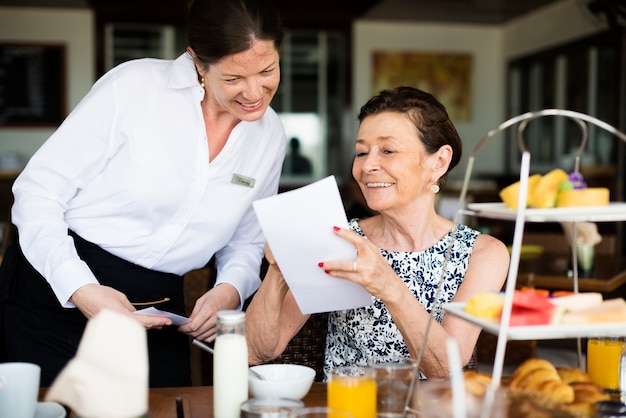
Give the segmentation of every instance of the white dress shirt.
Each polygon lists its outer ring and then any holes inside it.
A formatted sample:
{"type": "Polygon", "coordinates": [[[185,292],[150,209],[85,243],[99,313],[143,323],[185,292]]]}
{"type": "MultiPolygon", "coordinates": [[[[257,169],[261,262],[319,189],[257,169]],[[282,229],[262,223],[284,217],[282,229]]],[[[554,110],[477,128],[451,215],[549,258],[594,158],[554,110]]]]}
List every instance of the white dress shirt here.
{"type": "Polygon", "coordinates": [[[80,286],[98,282],[88,267],[78,256],[68,229],[117,256],[146,268],[182,275],[190,270],[203,267],[215,253],[218,271],[217,283],[230,283],[238,289],[242,301],[253,293],[260,284],[259,267],[265,241],[251,204],[255,200],[277,193],[286,141],[283,125],[271,107],[259,121],[241,122],[233,129],[223,150],[210,162],[206,131],[200,103],[204,94],[191,58],[185,53],[175,60],[141,59],[122,64],[107,73],[98,81],[57,130],[33,156],[14,184],[15,203],[12,209],[12,220],[18,229],[21,247],[27,259],[48,281],[61,304],[66,307],[75,306],[68,300],[80,286]]]}

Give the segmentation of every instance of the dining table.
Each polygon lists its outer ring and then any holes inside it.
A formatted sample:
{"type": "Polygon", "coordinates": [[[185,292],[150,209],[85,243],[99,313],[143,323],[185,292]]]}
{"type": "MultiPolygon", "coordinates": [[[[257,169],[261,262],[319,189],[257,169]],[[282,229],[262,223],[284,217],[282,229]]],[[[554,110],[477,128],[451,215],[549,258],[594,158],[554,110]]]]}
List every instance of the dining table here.
{"type": "MultiPolygon", "coordinates": [[[[190,387],[181,387],[149,388],[149,413],[147,418],[213,418],[213,386],[192,386],[190,387]]],[[[327,384],[320,382],[314,382],[306,396],[302,400],[306,407],[321,406],[325,406],[326,402],[327,384]]],[[[40,390],[40,401],[45,398],[46,388],[40,390]]],[[[74,414],[69,410],[68,418],[74,418],[74,414]]]]}

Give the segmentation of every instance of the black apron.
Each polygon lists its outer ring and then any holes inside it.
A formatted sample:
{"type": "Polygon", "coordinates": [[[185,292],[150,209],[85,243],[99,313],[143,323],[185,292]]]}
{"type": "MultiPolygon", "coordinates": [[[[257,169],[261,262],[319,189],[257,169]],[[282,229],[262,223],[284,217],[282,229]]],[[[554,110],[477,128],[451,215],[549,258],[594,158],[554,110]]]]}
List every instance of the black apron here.
{"type": "MultiPolygon", "coordinates": [[[[14,244],[7,250],[0,271],[0,318],[4,327],[5,361],[24,361],[41,365],[41,387],[48,387],[63,368],[74,357],[87,322],[86,317],[76,308],[62,308],[49,284],[27,261],[18,245],[14,244]]],[[[185,316],[183,284],[182,276],[150,270],[121,259],[71,232],[80,258],[85,261],[100,283],[123,292],[131,302],[157,301],[166,298],[171,299],[154,307],[185,316]]],[[[152,329],[147,331],[150,387],[191,386],[189,337],[178,331],[176,326],[168,326],[160,330],[152,329]]]]}

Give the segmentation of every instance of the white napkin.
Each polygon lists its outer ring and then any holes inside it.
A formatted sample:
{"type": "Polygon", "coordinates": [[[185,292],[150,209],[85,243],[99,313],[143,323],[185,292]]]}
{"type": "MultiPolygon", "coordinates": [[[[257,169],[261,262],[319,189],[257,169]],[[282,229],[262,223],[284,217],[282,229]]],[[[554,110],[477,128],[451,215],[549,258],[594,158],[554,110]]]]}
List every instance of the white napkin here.
{"type": "Polygon", "coordinates": [[[598,232],[597,225],[592,222],[579,222],[575,223],[571,222],[562,222],[561,224],[568,242],[571,245],[573,241],[574,224],[576,226],[576,245],[589,245],[594,246],[599,243],[602,239],[601,235],[598,232]]]}
{"type": "Polygon", "coordinates": [[[61,372],[47,392],[46,401],[55,401],[69,406],[76,415],[85,418],[120,418],[139,417],[148,413],[148,377],[149,369],[146,331],[140,323],[124,315],[108,310],[103,310],[89,321],[82,338],[76,355],[61,372]]]}

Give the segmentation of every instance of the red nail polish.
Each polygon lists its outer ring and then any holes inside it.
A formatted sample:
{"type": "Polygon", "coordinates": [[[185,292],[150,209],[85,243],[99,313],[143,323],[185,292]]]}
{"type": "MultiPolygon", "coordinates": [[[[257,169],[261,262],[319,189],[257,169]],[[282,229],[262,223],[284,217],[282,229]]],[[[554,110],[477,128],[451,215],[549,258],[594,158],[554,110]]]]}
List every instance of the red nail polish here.
{"type": "Polygon", "coordinates": [[[323,271],[327,274],[330,274],[330,270],[325,270],[323,271]]]}
{"type": "Polygon", "coordinates": [[[337,231],[340,230],[340,227],[336,226],[333,226],[333,230],[337,231]]]}
{"type": "Polygon", "coordinates": [[[319,262],[318,265],[319,267],[323,267],[324,265],[324,263],[323,262],[319,262]]]}

